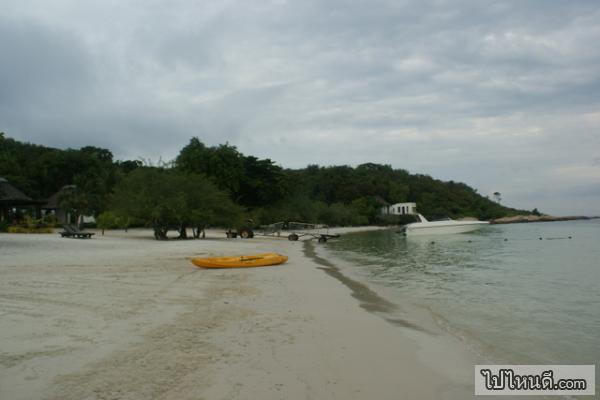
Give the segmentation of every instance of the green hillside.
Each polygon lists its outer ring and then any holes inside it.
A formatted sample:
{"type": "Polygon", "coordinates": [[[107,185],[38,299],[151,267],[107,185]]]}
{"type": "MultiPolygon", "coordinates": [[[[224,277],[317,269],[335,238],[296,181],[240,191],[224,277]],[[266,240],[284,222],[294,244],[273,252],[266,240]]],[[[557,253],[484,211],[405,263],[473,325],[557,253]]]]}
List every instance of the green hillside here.
{"type": "Polygon", "coordinates": [[[81,212],[97,216],[105,211],[134,213],[139,221],[147,224],[151,219],[140,218],[146,214],[160,214],[167,224],[188,224],[193,223],[175,209],[185,210],[185,215],[197,213],[196,220],[217,221],[213,211],[226,212],[230,210],[239,220],[251,217],[257,223],[264,224],[284,220],[295,220],[325,223],[332,225],[354,225],[399,222],[382,218],[379,212],[382,205],[408,201],[417,203],[419,212],[430,218],[470,216],[485,219],[530,212],[505,207],[481,195],[464,183],[441,181],[426,175],[414,174],[390,166],[370,163],[357,166],[325,166],[311,165],[301,169],[284,169],[269,159],[261,159],[240,153],[236,147],[225,144],[211,147],[194,138],[181,150],[177,158],[165,166],[154,167],[135,160],[115,161],[111,150],[88,146],[78,149],[58,149],[17,141],[0,133],[0,175],[31,197],[38,199],[48,198],[65,185],[74,184],[78,190],[78,202],[70,207],[79,207],[81,212]],[[201,214],[189,194],[190,186],[185,194],[173,189],[168,193],[161,189],[177,182],[185,176],[197,183],[194,187],[210,188],[221,207],[225,197],[230,204],[228,208],[210,207],[210,200],[204,199],[201,214]],[[156,196],[155,203],[147,204],[148,210],[133,210],[131,203],[126,207],[122,204],[132,186],[147,189],[146,196],[156,196]]]}

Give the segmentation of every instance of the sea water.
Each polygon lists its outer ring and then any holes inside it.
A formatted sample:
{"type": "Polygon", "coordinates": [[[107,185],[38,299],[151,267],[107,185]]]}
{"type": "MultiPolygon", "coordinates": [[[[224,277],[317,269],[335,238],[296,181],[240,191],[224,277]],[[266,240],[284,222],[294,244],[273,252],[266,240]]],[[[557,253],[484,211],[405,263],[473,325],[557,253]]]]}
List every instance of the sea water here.
{"type": "Polygon", "coordinates": [[[327,251],[349,262],[352,274],[368,282],[372,288],[385,287],[388,300],[402,304],[409,302],[423,306],[439,317],[445,328],[467,340],[475,341],[491,360],[509,364],[591,364],[600,364],[600,220],[553,222],[501,225],[492,225],[470,234],[405,237],[392,230],[348,234],[328,244],[327,251]]]}

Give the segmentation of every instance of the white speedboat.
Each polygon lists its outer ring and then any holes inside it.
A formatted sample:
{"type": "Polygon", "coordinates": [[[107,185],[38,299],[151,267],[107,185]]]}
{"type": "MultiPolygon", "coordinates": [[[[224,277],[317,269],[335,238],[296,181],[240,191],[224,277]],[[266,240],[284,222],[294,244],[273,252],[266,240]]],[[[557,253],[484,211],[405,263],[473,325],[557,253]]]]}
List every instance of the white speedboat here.
{"type": "Polygon", "coordinates": [[[444,234],[464,233],[474,231],[490,223],[486,221],[460,221],[448,219],[449,220],[433,221],[428,221],[422,214],[417,214],[420,222],[411,223],[403,226],[401,232],[408,236],[417,235],[444,234]]]}

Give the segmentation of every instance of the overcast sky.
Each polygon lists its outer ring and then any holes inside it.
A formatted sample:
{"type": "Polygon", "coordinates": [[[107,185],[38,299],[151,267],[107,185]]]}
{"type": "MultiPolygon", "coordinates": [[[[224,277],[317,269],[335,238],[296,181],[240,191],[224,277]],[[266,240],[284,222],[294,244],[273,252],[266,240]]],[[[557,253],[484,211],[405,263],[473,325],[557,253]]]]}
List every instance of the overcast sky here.
{"type": "Polygon", "coordinates": [[[0,9],[0,130],[16,139],[63,148],[93,145],[110,148],[118,159],[172,160],[193,135],[210,145],[229,142],[246,154],[270,158],[285,167],[302,167],[310,163],[325,165],[378,162],[443,179],[467,182],[485,196],[499,190],[506,205],[558,214],[600,214],[600,1],[503,1],[301,0],[245,1],[3,0],[0,9]]]}

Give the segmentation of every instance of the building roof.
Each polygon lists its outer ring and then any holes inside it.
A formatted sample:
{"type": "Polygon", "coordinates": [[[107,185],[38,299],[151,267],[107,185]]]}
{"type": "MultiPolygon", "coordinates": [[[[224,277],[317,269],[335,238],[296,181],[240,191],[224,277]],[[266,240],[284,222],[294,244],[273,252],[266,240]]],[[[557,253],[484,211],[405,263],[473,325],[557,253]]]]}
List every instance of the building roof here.
{"type": "Polygon", "coordinates": [[[76,187],[73,185],[67,185],[62,187],[62,188],[47,199],[46,204],[41,207],[44,209],[57,209],[59,208],[60,198],[63,193],[65,189],[70,189],[76,187]]]}
{"type": "Polygon", "coordinates": [[[8,182],[4,177],[0,177],[0,203],[5,204],[13,204],[17,205],[22,204],[32,204],[36,202],[33,199],[26,195],[21,191],[8,182]]]}

